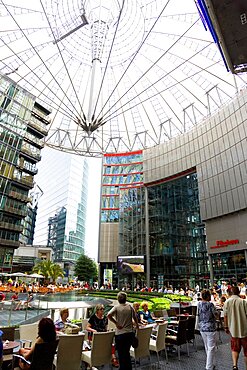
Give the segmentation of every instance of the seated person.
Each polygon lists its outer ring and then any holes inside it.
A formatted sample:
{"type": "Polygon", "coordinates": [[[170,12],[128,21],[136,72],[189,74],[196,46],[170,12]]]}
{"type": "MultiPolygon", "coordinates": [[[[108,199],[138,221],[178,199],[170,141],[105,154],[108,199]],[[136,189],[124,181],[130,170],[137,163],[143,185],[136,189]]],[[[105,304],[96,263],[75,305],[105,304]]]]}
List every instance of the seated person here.
{"type": "MultiPolygon", "coordinates": [[[[104,307],[102,304],[98,304],[97,306],[96,304],[96,309],[95,313],[91,316],[88,322],[86,329],[89,333],[88,332],[88,337],[89,341],[92,340],[93,332],[105,332],[107,331],[108,321],[107,317],[104,314],[104,307]]],[[[116,360],[115,352],[115,348],[113,344],[112,349],[112,366],[117,367],[119,367],[119,364],[117,358],[116,360]]]]}
{"type": "Polygon", "coordinates": [[[4,301],[6,297],[4,293],[2,292],[0,292],[0,301],[4,301]]]}
{"type": "Polygon", "coordinates": [[[34,300],[34,296],[33,296],[32,292],[29,292],[26,300],[19,301],[15,309],[16,310],[20,310],[22,305],[23,310],[25,308],[32,308],[31,302],[34,300]]]}
{"type": "Polygon", "coordinates": [[[149,323],[153,323],[155,322],[155,318],[152,313],[148,310],[148,302],[144,302],[141,304],[142,310],[140,313],[140,320],[144,322],[145,324],[149,323]]]}
{"type": "MultiPolygon", "coordinates": [[[[23,356],[25,359],[31,361],[32,357],[36,343],[54,342],[56,339],[56,335],[55,326],[53,322],[50,318],[43,318],[39,321],[38,328],[38,336],[34,344],[29,348],[22,348],[19,350],[19,354],[23,356]]],[[[20,369],[24,370],[28,370],[30,367],[30,365],[25,363],[20,359],[19,361],[19,365],[20,369]]]]}
{"type": "MultiPolygon", "coordinates": [[[[135,312],[136,316],[137,319],[139,324],[141,324],[145,325],[146,323],[146,321],[145,320],[141,320],[140,316],[141,312],[140,310],[139,312],[140,306],[140,302],[134,302],[133,304],[133,308],[135,312]]],[[[135,322],[133,318],[132,322],[133,320],[133,325],[135,325],[135,322]]]]}
{"type": "Polygon", "coordinates": [[[15,307],[17,307],[19,303],[19,299],[18,292],[15,292],[11,297],[11,301],[14,303],[12,304],[17,306],[15,307]]]}
{"type": "Polygon", "coordinates": [[[70,324],[72,322],[68,319],[69,313],[69,312],[68,308],[62,308],[60,311],[60,319],[59,319],[55,321],[55,325],[56,331],[64,331],[65,329],[66,324],[70,324]]]}
{"type": "Polygon", "coordinates": [[[11,300],[13,301],[15,301],[19,300],[18,292],[16,292],[11,296],[11,300]]]}

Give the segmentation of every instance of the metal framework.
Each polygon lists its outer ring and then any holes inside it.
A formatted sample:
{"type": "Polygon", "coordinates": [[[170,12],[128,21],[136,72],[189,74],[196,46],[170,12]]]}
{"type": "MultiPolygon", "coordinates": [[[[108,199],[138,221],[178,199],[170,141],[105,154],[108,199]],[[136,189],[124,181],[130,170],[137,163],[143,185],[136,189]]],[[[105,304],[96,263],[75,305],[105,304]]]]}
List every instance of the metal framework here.
{"type": "Polygon", "coordinates": [[[68,152],[84,155],[98,156],[108,152],[125,152],[157,145],[187,131],[230,99],[246,84],[246,74],[234,76],[228,73],[217,47],[214,43],[210,33],[205,30],[204,25],[194,1],[168,0],[163,1],[151,0],[58,0],[33,0],[28,2],[24,0],[0,0],[1,23],[0,28],[0,71],[6,74],[34,94],[41,103],[52,109],[52,120],[46,141],[49,146],[68,152]]]}

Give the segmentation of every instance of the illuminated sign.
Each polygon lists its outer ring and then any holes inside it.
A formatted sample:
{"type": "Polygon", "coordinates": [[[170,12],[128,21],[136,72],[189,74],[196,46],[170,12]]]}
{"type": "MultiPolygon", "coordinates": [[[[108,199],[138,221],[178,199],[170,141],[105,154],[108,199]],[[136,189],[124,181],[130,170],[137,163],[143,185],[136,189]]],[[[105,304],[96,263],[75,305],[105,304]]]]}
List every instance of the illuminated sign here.
{"type": "Polygon", "coordinates": [[[226,247],[230,245],[234,245],[239,244],[239,240],[238,239],[232,240],[228,240],[228,239],[224,241],[220,240],[218,240],[216,241],[216,245],[209,248],[214,249],[226,247]]]}

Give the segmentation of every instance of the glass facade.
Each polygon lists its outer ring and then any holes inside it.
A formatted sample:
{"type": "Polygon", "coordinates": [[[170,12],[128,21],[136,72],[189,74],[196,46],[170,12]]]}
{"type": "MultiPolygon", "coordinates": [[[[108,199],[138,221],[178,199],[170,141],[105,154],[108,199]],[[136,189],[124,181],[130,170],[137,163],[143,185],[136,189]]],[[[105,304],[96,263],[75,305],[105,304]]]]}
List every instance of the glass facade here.
{"type": "MultiPolygon", "coordinates": [[[[150,263],[150,285],[159,288],[165,285],[182,286],[195,286],[198,282],[201,285],[209,282],[209,264],[206,245],[205,225],[201,222],[199,201],[197,174],[190,170],[186,175],[147,186],[146,191],[142,183],[109,187],[108,192],[103,191],[107,182],[104,177],[102,201],[104,205],[104,195],[110,193],[117,194],[118,230],[119,235],[118,242],[118,256],[144,256],[145,264],[150,263]],[[146,233],[149,233],[149,250],[150,260],[147,262],[146,239],[146,233]],[[144,222],[147,215],[148,223],[144,222]]],[[[137,284],[143,285],[146,278],[145,273],[139,273],[125,274],[118,270],[118,286],[124,285],[133,286],[137,284]]],[[[108,167],[108,173],[114,173],[116,167],[108,167]]],[[[114,180],[114,186],[121,175],[116,171],[118,177],[114,180]]],[[[136,168],[132,171],[137,172],[136,168]]]]}
{"type": "Polygon", "coordinates": [[[105,154],[104,157],[102,177],[101,200],[101,225],[104,225],[101,230],[107,229],[103,227],[107,224],[114,228],[109,234],[104,236],[104,231],[101,237],[100,244],[100,248],[106,252],[106,255],[110,255],[110,260],[100,262],[100,280],[104,283],[110,282],[116,287],[119,283],[121,277],[117,269],[117,256],[120,254],[126,255],[127,251],[127,243],[131,254],[135,253],[138,249],[132,245],[138,242],[141,249],[140,237],[138,237],[138,232],[132,226],[133,219],[128,218],[128,225],[124,223],[128,215],[130,215],[132,208],[132,216],[136,218],[136,199],[141,196],[143,183],[143,159],[142,150],[133,152],[110,154],[105,154]],[[111,279],[107,278],[110,270],[111,272],[111,279]],[[132,227],[132,235],[128,230],[132,227]],[[111,238],[116,232],[116,237],[111,238]],[[111,251],[108,254],[107,250],[111,251]]]}
{"type": "Polygon", "coordinates": [[[108,154],[104,155],[102,186],[102,193],[101,216],[101,222],[119,222],[120,192],[126,187],[140,187],[143,183],[143,172],[142,151],[136,151],[136,152],[112,154],[108,154]]]}
{"type": "Polygon", "coordinates": [[[238,250],[233,252],[221,253],[211,254],[214,276],[215,280],[225,280],[231,283],[235,283],[240,281],[244,281],[246,278],[246,263],[245,252],[243,249],[242,251],[238,250]]]}
{"type": "Polygon", "coordinates": [[[44,148],[42,152],[42,160],[39,165],[39,172],[37,176],[37,182],[43,193],[39,200],[34,240],[34,244],[39,245],[47,245],[53,247],[54,257],[54,261],[61,263],[63,267],[72,265],[80,255],[84,253],[85,243],[85,230],[88,180],[88,164],[86,158],[80,156],[72,155],[48,148],[44,148]]]}
{"type": "Polygon", "coordinates": [[[205,228],[201,221],[200,214],[197,177],[196,172],[180,178],[154,186],[148,188],[148,203],[150,252],[151,259],[150,263],[151,275],[151,281],[156,285],[158,276],[163,276],[161,280],[167,285],[171,284],[175,287],[182,284],[193,286],[201,280],[209,280],[209,269],[205,238],[205,228]]]}
{"type": "Polygon", "coordinates": [[[0,250],[1,248],[0,270],[5,271],[9,271],[12,267],[13,251],[21,245],[19,244],[27,241],[27,234],[21,235],[22,230],[30,222],[24,223],[24,220],[28,213],[29,191],[34,186],[33,177],[37,173],[36,162],[40,160],[40,151],[43,146],[43,139],[47,131],[40,132],[38,127],[34,130],[31,123],[33,118],[40,122],[45,126],[49,123],[46,118],[50,112],[35,101],[35,97],[30,94],[7,77],[0,75],[0,250]],[[37,111],[34,113],[34,106],[37,111]]]}
{"type": "Polygon", "coordinates": [[[120,190],[120,209],[119,232],[119,255],[130,255],[128,256],[142,255],[146,254],[145,227],[145,201],[144,186],[137,188],[125,188],[120,190]]]}

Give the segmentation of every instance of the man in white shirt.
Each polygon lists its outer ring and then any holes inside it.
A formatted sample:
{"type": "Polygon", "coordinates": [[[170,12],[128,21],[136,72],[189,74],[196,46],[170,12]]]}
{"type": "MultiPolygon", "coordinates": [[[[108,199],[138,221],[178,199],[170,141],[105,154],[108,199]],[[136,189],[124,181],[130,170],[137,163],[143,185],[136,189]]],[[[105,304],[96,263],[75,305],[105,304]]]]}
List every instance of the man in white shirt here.
{"type": "Polygon", "coordinates": [[[232,294],[230,298],[226,301],[223,308],[224,312],[224,326],[226,333],[231,334],[231,346],[233,365],[233,370],[238,370],[237,364],[241,347],[243,347],[244,355],[245,359],[246,369],[247,370],[247,301],[239,297],[240,292],[238,287],[235,285],[232,289],[232,294]]]}

